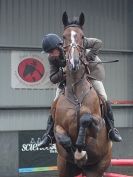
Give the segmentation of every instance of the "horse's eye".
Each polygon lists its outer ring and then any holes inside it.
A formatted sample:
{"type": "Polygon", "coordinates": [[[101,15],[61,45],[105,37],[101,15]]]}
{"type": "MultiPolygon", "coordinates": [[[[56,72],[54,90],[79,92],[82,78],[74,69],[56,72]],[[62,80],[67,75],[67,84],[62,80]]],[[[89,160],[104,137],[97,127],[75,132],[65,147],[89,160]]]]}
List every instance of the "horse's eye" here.
{"type": "Polygon", "coordinates": [[[82,36],[82,39],[84,39],[84,36],[82,36]]]}

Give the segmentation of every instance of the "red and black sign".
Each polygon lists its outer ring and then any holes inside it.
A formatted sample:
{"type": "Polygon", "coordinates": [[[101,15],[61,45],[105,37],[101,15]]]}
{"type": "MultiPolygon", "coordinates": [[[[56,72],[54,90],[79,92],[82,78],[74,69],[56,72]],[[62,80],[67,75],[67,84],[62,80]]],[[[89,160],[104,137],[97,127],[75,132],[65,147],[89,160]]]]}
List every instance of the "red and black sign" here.
{"type": "Polygon", "coordinates": [[[41,80],[44,75],[45,71],[45,69],[43,63],[37,59],[35,58],[25,58],[24,60],[19,63],[18,69],[18,73],[21,78],[25,81],[31,83],[37,82],[37,81],[41,80]]]}

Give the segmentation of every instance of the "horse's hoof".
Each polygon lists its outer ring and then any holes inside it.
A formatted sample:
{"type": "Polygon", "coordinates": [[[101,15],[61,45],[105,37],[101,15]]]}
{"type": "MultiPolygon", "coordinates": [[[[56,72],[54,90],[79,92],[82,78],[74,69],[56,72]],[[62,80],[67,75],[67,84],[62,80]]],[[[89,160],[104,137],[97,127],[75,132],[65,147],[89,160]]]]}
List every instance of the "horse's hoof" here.
{"type": "Polygon", "coordinates": [[[77,149],[74,155],[75,160],[80,160],[86,157],[87,157],[87,155],[86,151],[81,151],[80,153],[77,149]]]}
{"type": "Polygon", "coordinates": [[[80,167],[81,167],[86,164],[87,159],[87,155],[86,151],[81,151],[80,153],[77,149],[74,155],[75,163],[80,167]]]}

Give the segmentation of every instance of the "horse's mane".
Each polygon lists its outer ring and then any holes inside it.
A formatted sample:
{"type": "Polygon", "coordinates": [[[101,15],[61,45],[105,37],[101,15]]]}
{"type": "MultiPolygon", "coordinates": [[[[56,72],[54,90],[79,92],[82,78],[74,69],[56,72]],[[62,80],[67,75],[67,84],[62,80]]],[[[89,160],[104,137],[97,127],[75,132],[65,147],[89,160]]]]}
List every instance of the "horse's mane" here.
{"type": "Polygon", "coordinates": [[[79,21],[77,17],[74,17],[72,21],[68,21],[68,24],[65,26],[64,27],[65,29],[69,27],[78,27],[82,29],[82,26],[80,26],[79,21]]]}
{"type": "Polygon", "coordinates": [[[73,20],[69,21],[71,20],[68,21],[68,25],[74,25],[74,24],[79,26],[79,24],[80,26],[79,21],[77,17],[74,17],[73,20]]]}

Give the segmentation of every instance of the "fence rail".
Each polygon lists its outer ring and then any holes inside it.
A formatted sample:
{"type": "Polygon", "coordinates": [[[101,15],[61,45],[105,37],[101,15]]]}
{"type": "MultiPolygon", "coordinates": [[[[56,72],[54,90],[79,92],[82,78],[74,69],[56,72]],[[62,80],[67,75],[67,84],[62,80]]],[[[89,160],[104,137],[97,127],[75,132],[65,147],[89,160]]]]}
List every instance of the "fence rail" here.
{"type": "Polygon", "coordinates": [[[104,177],[133,177],[133,176],[129,176],[116,173],[104,173],[104,177]]]}
{"type": "MultiPolygon", "coordinates": [[[[129,166],[133,166],[133,159],[112,159],[111,162],[111,166],[126,166],[124,167],[129,166]]],[[[105,172],[104,175],[104,177],[133,177],[133,176],[131,176],[115,173],[109,173],[105,172]]],[[[78,177],[85,177],[87,176],[78,175],[80,176],[75,176],[78,177]]]]}

